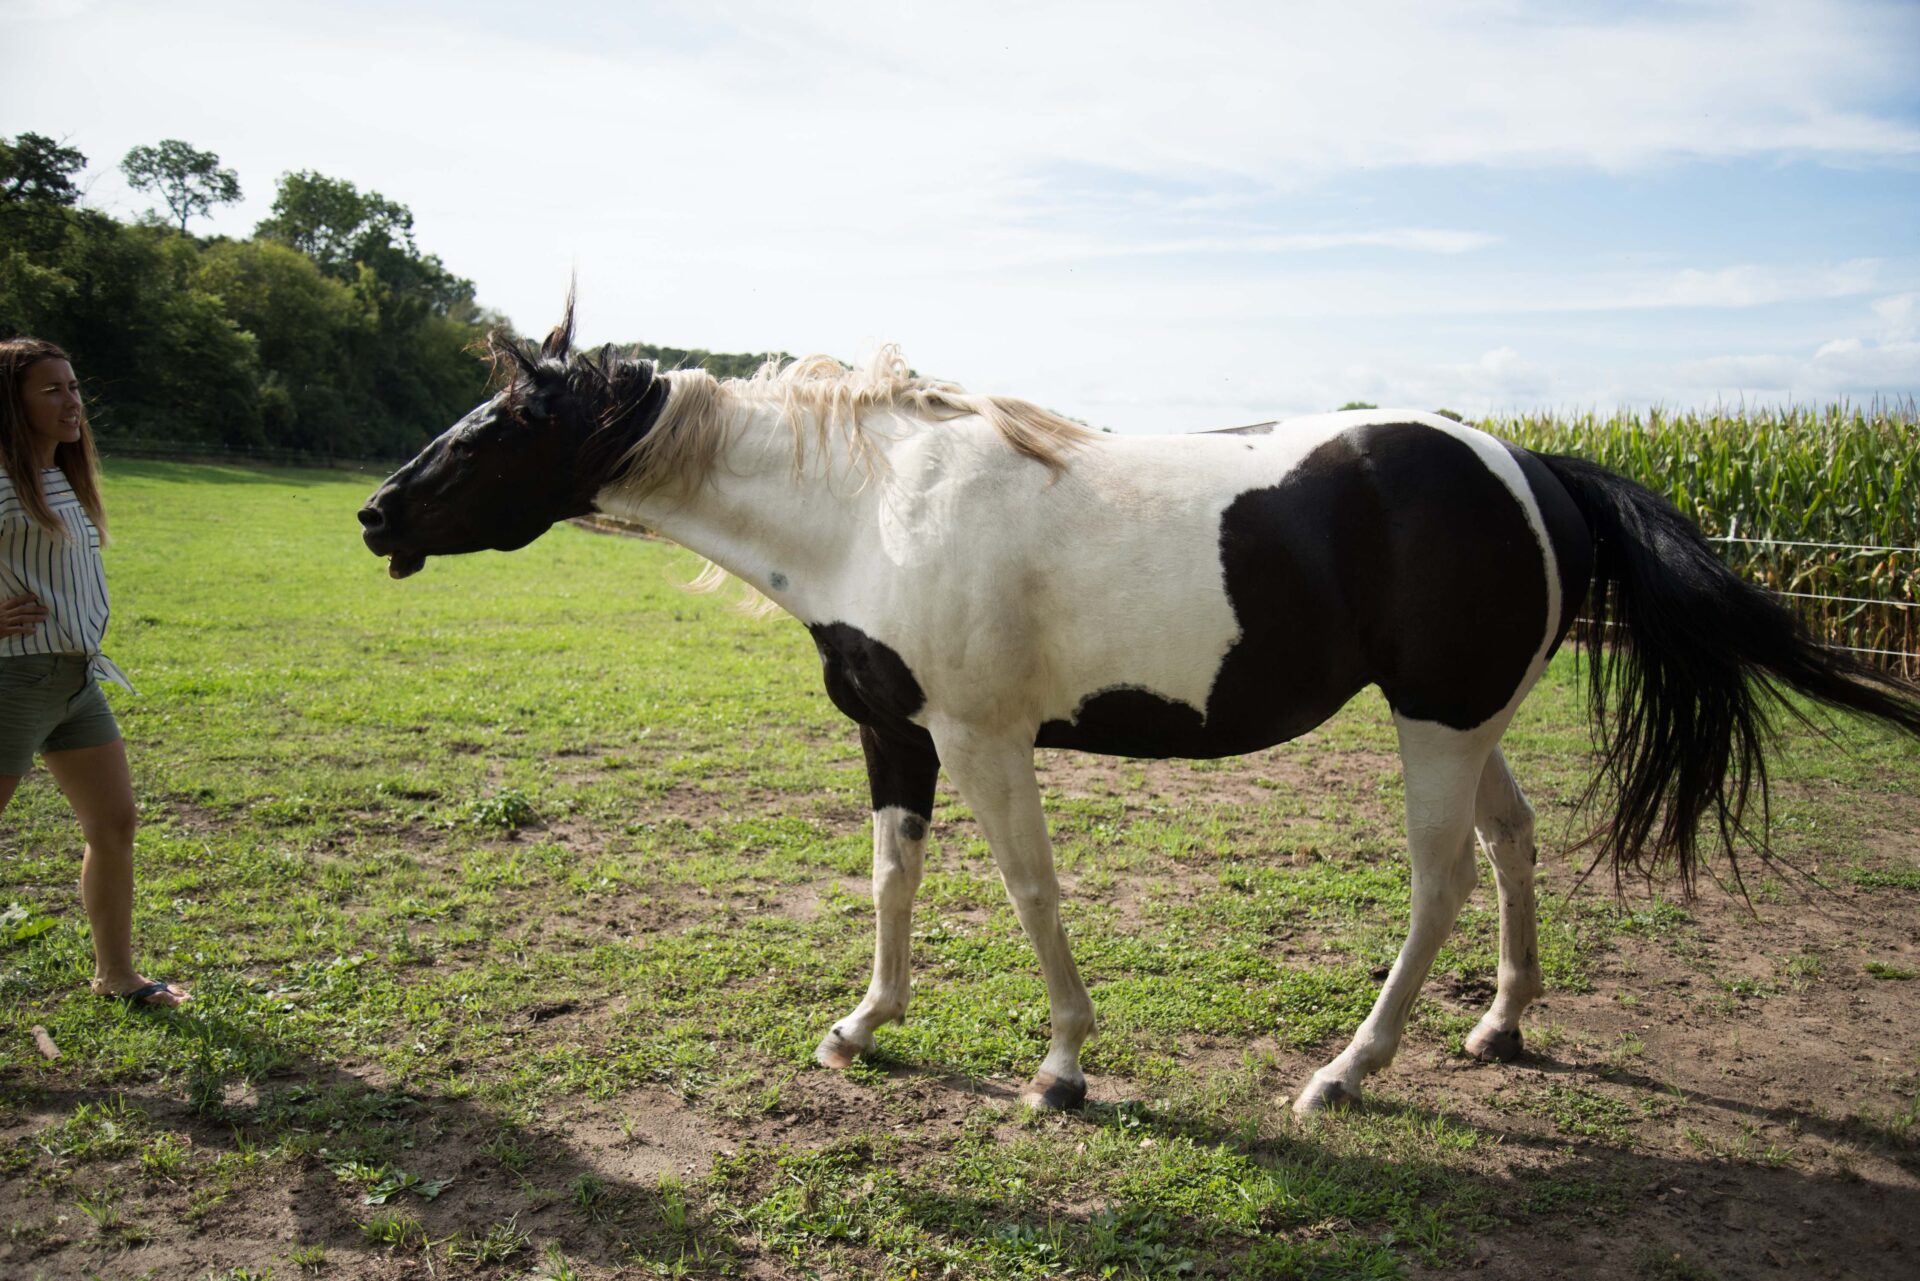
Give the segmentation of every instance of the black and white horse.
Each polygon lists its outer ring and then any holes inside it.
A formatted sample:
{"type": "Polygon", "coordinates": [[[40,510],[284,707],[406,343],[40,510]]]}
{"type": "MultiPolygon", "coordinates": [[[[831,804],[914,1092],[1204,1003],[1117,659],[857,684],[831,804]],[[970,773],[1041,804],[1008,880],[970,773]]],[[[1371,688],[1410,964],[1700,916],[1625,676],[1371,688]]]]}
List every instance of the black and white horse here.
{"type": "Polygon", "coordinates": [[[1476,879],[1475,833],[1495,870],[1501,922],[1497,996],[1466,1042],[1483,1059],[1517,1056],[1522,1011],[1543,992],[1536,946],[1533,814],[1497,747],[1503,731],[1583,608],[1595,631],[1615,624],[1620,644],[1591,647],[1592,699],[1604,733],[1607,816],[1595,838],[1614,866],[1668,864],[1690,877],[1703,819],[1731,855],[1752,783],[1764,797],[1766,713],[1778,685],[1920,732],[1920,693],[1811,642],[1776,600],[1725,570],[1691,523],[1645,489],[1580,460],[1529,453],[1440,416],[1378,411],[1326,414],[1259,429],[1149,439],[1098,434],[1028,404],[911,378],[894,352],[854,373],[820,357],[739,382],[572,351],[572,307],[536,356],[497,342],[509,383],[386,481],[359,513],[366,544],[402,579],[432,556],[525,546],[557,521],[599,510],[641,523],[711,559],[809,627],[832,701],[858,724],[872,789],[877,947],[869,991],[818,1047],[821,1063],[846,1067],[909,1002],[911,915],[940,767],[976,815],[1046,978],[1051,1047],[1022,1097],[1038,1107],[1075,1107],[1086,1095],[1079,1054],[1095,1020],[1059,917],[1058,886],[1033,763],[1036,745],[1138,757],[1213,758],[1258,750],[1312,730],[1369,683],[1383,690],[1399,732],[1413,878],[1411,930],[1372,1010],[1347,1047],[1296,1096],[1301,1113],[1358,1097],[1362,1080],[1393,1058],[1416,995],[1476,879]]]}

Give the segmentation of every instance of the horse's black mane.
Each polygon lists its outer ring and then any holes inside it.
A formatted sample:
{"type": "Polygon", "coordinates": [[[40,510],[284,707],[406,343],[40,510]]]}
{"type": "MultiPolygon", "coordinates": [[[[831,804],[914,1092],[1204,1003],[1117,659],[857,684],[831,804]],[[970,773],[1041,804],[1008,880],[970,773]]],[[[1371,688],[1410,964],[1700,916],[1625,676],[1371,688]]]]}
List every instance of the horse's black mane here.
{"type": "Polygon", "coordinates": [[[504,380],[508,409],[518,409],[528,392],[558,385],[591,414],[595,425],[582,448],[580,463],[584,471],[613,479],[629,451],[652,426],[666,402],[667,384],[650,360],[618,357],[611,343],[592,351],[574,351],[574,300],[570,294],[562,320],[536,350],[509,332],[495,329],[485,341],[496,381],[504,380]]]}

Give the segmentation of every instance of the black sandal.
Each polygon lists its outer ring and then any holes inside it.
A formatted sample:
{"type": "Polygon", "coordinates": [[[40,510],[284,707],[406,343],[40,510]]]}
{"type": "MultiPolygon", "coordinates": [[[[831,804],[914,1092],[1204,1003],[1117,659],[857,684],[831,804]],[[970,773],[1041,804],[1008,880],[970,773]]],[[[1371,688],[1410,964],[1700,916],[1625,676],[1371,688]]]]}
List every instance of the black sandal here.
{"type": "Polygon", "coordinates": [[[155,1002],[151,998],[162,993],[173,994],[173,986],[170,981],[154,980],[139,988],[120,993],[102,991],[96,994],[105,998],[147,1008],[175,1008],[184,1002],[184,992],[180,998],[166,1003],[155,1002]]]}

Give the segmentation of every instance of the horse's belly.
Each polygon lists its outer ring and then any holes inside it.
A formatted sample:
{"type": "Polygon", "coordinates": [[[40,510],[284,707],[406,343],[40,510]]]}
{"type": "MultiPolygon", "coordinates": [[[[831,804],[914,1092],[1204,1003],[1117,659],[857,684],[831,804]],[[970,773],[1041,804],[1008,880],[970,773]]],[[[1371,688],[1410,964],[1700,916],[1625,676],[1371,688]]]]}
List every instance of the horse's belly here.
{"type": "Polygon", "coordinates": [[[1204,715],[1193,707],[1137,687],[1120,687],[1095,692],[1079,704],[1072,718],[1042,723],[1035,745],[1138,758],[1210,759],[1257,751],[1305,734],[1337,712],[1367,682],[1329,667],[1311,674],[1297,671],[1263,689],[1245,691],[1233,715],[1204,715]]]}

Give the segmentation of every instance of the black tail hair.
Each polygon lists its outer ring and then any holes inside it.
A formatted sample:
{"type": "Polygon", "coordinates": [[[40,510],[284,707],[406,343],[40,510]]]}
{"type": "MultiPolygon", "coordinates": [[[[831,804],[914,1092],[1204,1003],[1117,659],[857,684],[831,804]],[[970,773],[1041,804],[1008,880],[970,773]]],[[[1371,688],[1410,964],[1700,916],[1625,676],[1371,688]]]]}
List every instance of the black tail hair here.
{"type": "Polygon", "coordinates": [[[1614,793],[1611,813],[1587,840],[1596,847],[1595,866],[1611,859],[1616,885],[1627,868],[1649,877],[1671,865],[1690,896],[1698,868],[1700,820],[1711,815],[1737,884],[1739,845],[1751,842],[1766,857],[1768,778],[1765,754],[1777,709],[1807,719],[1783,694],[1788,688],[1827,706],[1874,717],[1920,737],[1920,687],[1815,640],[1777,596],[1743,579],[1723,564],[1692,521],[1648,489],[1583,459],[1538,454],[1578,506],[1595,540],[1594,577],[1580,637],[1589,661],[1589,700],[1605,760],[1585,799],[1609,783],[1614,793]],[[1749,804],[1757,796],[1762,814],[1757,833],[1746,823],[1749,804]]]}

